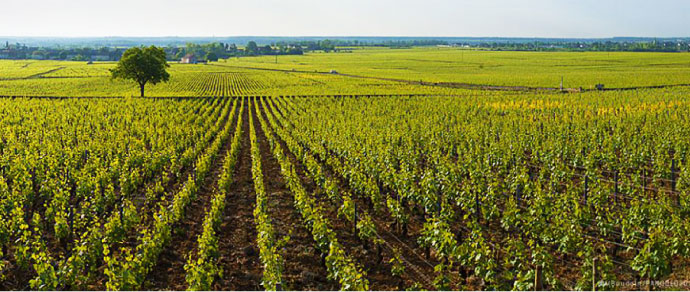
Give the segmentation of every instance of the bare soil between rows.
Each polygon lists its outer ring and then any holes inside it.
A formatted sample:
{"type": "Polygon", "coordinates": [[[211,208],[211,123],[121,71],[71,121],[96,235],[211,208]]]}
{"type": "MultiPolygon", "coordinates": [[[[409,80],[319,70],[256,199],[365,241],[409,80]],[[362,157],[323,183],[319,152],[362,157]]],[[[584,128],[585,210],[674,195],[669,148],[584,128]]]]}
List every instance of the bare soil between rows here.
{"type": "Polygon", "coordinates": [[[222,276],[215,283],[213,289],[219,290],[252,291],[263,290],[261,286],[262,266],[259,257],[259,253],[256,241],[257,234],[253,218],[253,211],[255,207],[256,199],[251,171],[251,157],[249,133],[249,106],[245,98],[244,110],[242,118],[242,131],[241,145],[237,163],[234,172],[229,194],[226,198],[226,202],[223,221],[218,232],[218,248],[220,252],[219,266],[223,271],[222,276]]]}
{"type": "MultiPolygon", "coordinates": [[[[353,195],[353,199],[359,208],[367,211],[376,225],[380,238],[387,242],[381,246],[382,259],[379,259],[378,250],[370,242],[365,246],[354,232],[352,223],[337,216],[338,207],[324,195],[324,191],[319,188],[307,174],[304,165],[289,151],[284,141],[276,135],[279,142],[287,154],[307,191],[318,195],[319,204],[324,207],[325,214],[331,223],[331,227],[336,232],[339,242],[344,245],[345,250],[361,264],[367,273],[367,277],[370,282],[370,290],[402,290],[417,283],[423,285],[428,289],[434,289],[428,283],[430,279],[424,279],[422,275],[433,278],[436,260],[423,258],[424,250],[417,244],[416,240],[423,224],[423,219],[413,217],[408,226],[408,234],[399,234],[395,229],[395,224],[391,221],[385,219],[391,216],[384,214],[376,214],[366,198],[353,195]],[[391,247],[398,249],[406,260],[408,265],[407,272],[400,279],[392,276],[389,261],[393,255],[391,247]]],[[[312,153],[314,157],[321,165],[325,175],[336,180],[339,189],[354,194],[342,177],[337,175],[322,161],[312,153]]],[[[286,127],[277,120],[278,126],[286,127]]],[[[304,151],[311,152],[306,146],[304,151]]],[[[271,113],[270,112],[262,111],[264,114],[271,113]]]]}
{"type": "MultiPolygon", "coordinates": [[[[222,171],[222,165],[231,146],[233,130],[224,141],[223,145],[217,154],[210,171],[200,186],[195,200],[192,200],[191,205],[186,208],[185,218],[173,227],[173,232],[170,246],[164,249],[152,271],[148,276],[147,280],[144,284],[144,288],[150,290],[186,290],[187,286],[184,267],[190,252],[195,256],[198,245],[197,239],[203,229],[203,221],[208,209],[210,206],[210,202],[217,190],[219,177],[222,171]]],[[[231,128],[236,122],[236,117],[224,121],[231,124],[231,128]]],[[[235,111],[239,111],[238,107],[235,111]]]]}
{"type": "Polygon", "coordinates": [[[257,134],[257,139],[261,153],[262,167],[266,192],[269,197],[269,215],[273,220],[273,226],[277,233],[278,238],[288,235],[290,240],[283,249],[283,257],[285,264],[282,276],[284,281],[282,289],[287,290],[337,290],[338,286],[334,282],[327,279],[326,267],[322,264],[321,254],[315,247],[315,243],[312,236],[303,223],[301,216],[295,208],[293,196],[287,187],[280,171],[280,166],[277,160],[272,154],[268,140],[265,135],[264,130],[260,126],[256,112],[252,111],[254,118],[254,124],[257,134]]]}

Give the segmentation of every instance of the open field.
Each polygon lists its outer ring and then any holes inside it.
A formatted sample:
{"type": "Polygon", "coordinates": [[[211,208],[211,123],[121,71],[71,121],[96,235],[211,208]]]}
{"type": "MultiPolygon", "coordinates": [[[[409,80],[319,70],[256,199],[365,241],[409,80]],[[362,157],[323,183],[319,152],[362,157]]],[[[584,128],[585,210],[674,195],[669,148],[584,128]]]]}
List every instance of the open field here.
{"type": "Polygon", "coordinates": [[[277,65],[273,56],[234,59],[228,60],[228,64],[249,67],[276,68],[290,70],[323,71],[336,70],[340,73],[353,74],[372,77],[383,77],[417,81],[421,80],[429,82],[455,82],[496,85],[544,87],[559,87],[563,76],[565,87],[593,88],[595,84],[601,83],[609,87],[629,87],[680,84],[690,84],[690,63],[688,59],[689,53],[645,53],[623,52],[509,52],[466,50],[455,48],[434,48],[396,49],[383,48],[379,49],[355,49],[350,53],[316,53],[305,56],[279,56],[277,65]]]}
{"type": "Polygon", "coordinates": [[[655,288],[651,281],[690,281],[690,88],[684,86],[650,89],[572,92],[515,89],[489,90],[445,87],[433,83],[463,83],[501,86],[558,87],[562,75],[568,87],[590,87],[599,82],[617,88],[689,84],[690,68],[686,53],[552,53],[464,51],[447,48],[355,50],[351,53],[316,53],[307,55],[232,59],[203,65],[171,64],[171,82],[147,87],[148,98],[137,98],[137,86],[108,77],[112,63],[33,61],[0,61],[0,96],[0,119],[0,289],[59,290],[75,289],[98,290],[421,290],[535,290],[648,289],[688,289],[682,286],[655,288]]]}
{"type": "MultiPolygon", "coordinates": [[[[425,86],[416,86],[399,82],[345,77],[331,74],[292,72],[283,72],[247,69],[229,66],[224,63],[212,63],[208,65],[196,64],[173,64],[170,69],[171,79],[168,83],[147,86],[147,96],[158,97],[215,97],[249,95],[291,95],[386,94],[408,93],[417,94],[455,94],[461,90],[447,88],[432,88],[425,86]]],[[[115,63],[97,63],[88,65],[84,62],[46,61],[51,65],[41,65],[41,61],[8,61],[0,60],[0,65],[9,64],[6,75],[0,74],[0,95],[9,96],[37,96],[82,97],[113,97],[136,96],[140,93],[129,81],[111,80],[108,69],[114,68],[115,63]]]]}
{"type": "MultiPolygon", "coordinates": [[[[690,85],[690,65],[687,53],[573,52],[507,52],[464,50],[453,48],[431,48],[397,49],[380,48],[376,49],[355,49],[350,53],[312,53],[302,56],[279,56],[277,64],[275,56],[250,57],[222,60],[205,65],[171,64],[172,80],[168,83],[150,86],[149,95],[155,97],[181,96],[185,97],[253,95],[285,95],[390,94],[404,93],[453,95],[466,93],[452,84],[560,88],[561,77],[565,88],[593,89],[596,84],[602,83],[608,88],[621,88],[690,85]],[[415,86],[420,80],[426,86],[415,86]],[[433,86],[436,82],[449,86],[433,86]],[[340,74],[328,74],[333,70],[340,74]]],[[[113,68],[115,63],[96,63],[88,66],[85,62],[57,61],[0,61],[0,95],[27,96],[135,96],[138,92],[128,82],[110,79],[108,69],[113,68]]]]}

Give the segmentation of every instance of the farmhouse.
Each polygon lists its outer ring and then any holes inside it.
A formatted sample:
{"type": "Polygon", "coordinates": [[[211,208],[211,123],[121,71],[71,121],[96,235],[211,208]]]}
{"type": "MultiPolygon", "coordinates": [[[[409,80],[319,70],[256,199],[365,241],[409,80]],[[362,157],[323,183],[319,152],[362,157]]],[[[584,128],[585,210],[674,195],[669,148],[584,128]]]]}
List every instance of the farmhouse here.
{"type": "Polygon", "coordinates": [[[186,54],[185,56],[181,58],[180,63],[191,64],[195,64],[198,62],[196,57],[192,54],[186,54]]]}

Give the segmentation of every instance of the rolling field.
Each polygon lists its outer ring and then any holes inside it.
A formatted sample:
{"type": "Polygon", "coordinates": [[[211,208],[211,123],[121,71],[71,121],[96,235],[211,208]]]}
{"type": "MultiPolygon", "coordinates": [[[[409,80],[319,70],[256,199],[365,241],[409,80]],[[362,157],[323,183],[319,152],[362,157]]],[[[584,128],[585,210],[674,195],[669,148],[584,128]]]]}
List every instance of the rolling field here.
{"type": "Polygon", "coordinates": [[[277,65],[273,56],[251,58],[229,59],[227,64],[238,66],[328,72],[333,69],[340,73],[352,74],[370,77],[381,77],[417,81],[422,80],[428,82],[454,82],[508,86],[559,87],[562,76],[564,80],[564,87],[577,88],[593,88],[595,84],[603,83],[608,87],[631,87],[682,84],[690,84],[690,64],[687,53],[588,52],[509,52],[468,50],[453,48],[436,48],[394,49],[382,48],[380,49],[353,49],[351,53],[315,53],[304,56],[279,56],[277,65]]]}
{"type": "Polygon", "coordinates": [[[562,75],[568,87],[592,87],[596,82],[619,88],[690,84],[688,54],[630,53],[557,53],[464,51],[447,48],[354,50],[348,53],[277,57],[257,57],[223,60],[205,65],[171,64],[171,82],[146,87],[149,98],[138,98],[136,85],[111,79],[107,70],[115,64],[42,61],[0,61],[0,140],[0,289],[41,290],[528,290],[636,290],[654,288],[653,281],[690,280],[690,95],[687,86],[565,93],[549,90],[499,88],[495,90],[454,88],[433,83],[463,83],[501,86],[558,87],[562,75]]]}
{"type": "MultiPolygon", "coordinates": [[[[690,65],[687,53],[574,52],[510,52],[480,51],[445,48],[381,49],[353,49],[351,53],[312,53],[301,56],[278,56],[277,61],[274,56],[234,58],[204,65],[172,64],[170,69],[172,78],[170,82],[148,87],[148,94],[153,97],[206,97],[252,95],[283,96],[287,95],[394,94],[404,93],[442,95],[467,94],[462,85],[479,85],[559,89],[562,77],[564,88],[592,90],[596,84],[604,84],[606,88],[624,88],[676,86],[687,88],[690,83],[690,65]],[[424,86],[418,86],[421,80],[424,86]]],[[[58,61],[14,61],[0,60],[0,95],[19,96],[46,96],[89,97],[137,96],[137,90],[124,80],[110,80],[108,69],[114,68],[114,63],[96,63],[88,65],[84,62],[58,61]]]]}
{"type": "MultiPolygon", "coordinates": [[[[249,69],[229,65],[225,62],[206,64],[171,64],[170,72],[171,78],[170,82],[147,86],[147,96],[156,97],[218,97],[256,95],[301,95],[378,94],[456,94],[463,91],[458,89],[421,86],[392,81],[344,77],[330,74],[295,72],[285,72],[249,69]]],[[[41,61],[12,61],[0,60],[0,68],[8,65],[4,72],[0,69],[0,96],[41,97],[119,97],[138,96],[139,92],[130,82],[111,79],[108,69],[114,68],[115,63],[95,63],[88,66],[85,62],[49,61],[43,66],[41,61]]]]}

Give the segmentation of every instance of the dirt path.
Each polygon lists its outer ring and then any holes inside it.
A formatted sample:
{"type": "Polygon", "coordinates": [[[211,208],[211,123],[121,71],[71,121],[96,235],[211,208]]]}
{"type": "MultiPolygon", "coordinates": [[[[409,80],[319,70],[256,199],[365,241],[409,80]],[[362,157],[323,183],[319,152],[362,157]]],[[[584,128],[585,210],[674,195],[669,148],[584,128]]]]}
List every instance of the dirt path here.
{"type": "MultiPolygon", "coordinates": [[[[167,290],[186,290],[187,286],[185,279],[186,274],[184,268],[189,252],[196,250],[198,245],[197,238],[201,233],[203,228],[202,226],[206,211],[210,206],[210,202],[216,189],[220,174],[222,170],[222,164],[225,159],[227,151],[231,149],[231,140],[234,128],[224,142],[215,159],[208,175],[200,186],[196,198],[186,210],[185,218],[174,227],[170,246],[164,249],[159,258],[156,265],[148,276],[148,281],[144,283],[144,289],[152,290],[156,289],[167,290]]],[[[232,120],[228,119],[226,123],[236,124],[236,116],[232,120]]]]}
{"type": "Polygon", "coordinates": [[[257,138],[261,154],[264,179],[266,192],[269,197],[269,214],[273,220],[273,224],[279,239],[288,234],[291,238],[283,251],[285,265],[283,273],[283,290],[337,290],[338,286],[332,281],[327,280],[327,273],[321,259],[320,252],[315,249],[315,243],[310,233],[303,224],[301,216],[294,207],[294,200],[282,177],[278,161],[274,158],[264,131],[260,126],[256,112],[253,111],[254,117],[254,123],[257,133],[257,138]]]}
{"type": "Polygon", "coordinates": [[[224,218],[218,233],[218,246],[220,253],[219,265],[223,270],[223,274],[213,288],[217,290],[253,291],[258,290],[263,290],[261,286],[262,268],[258,253],[256,240],[257,236],[253,218],[253,212],[256,201],[256,195],[254,191],[251,170],[251,160],[249,130],[249,114],[248,99],[246,99],[243,114],[241,146],[230,189],[231,190],[226,199],[226,204],[224,212],[224,218]]]}
{"type": "MultiPolygon", "coordinates": [[[[45,75],[67,68],[63,66],[59,67],[42,72],[22,77],[6,78],[4,78],[0,79],[0,81],[24,80],[30,79],[43,78],[44,78],[44,74],[45,75]]],[[[29,65],[28,64],[23,67],[21,68],[23,68],[29,65]]]]}

